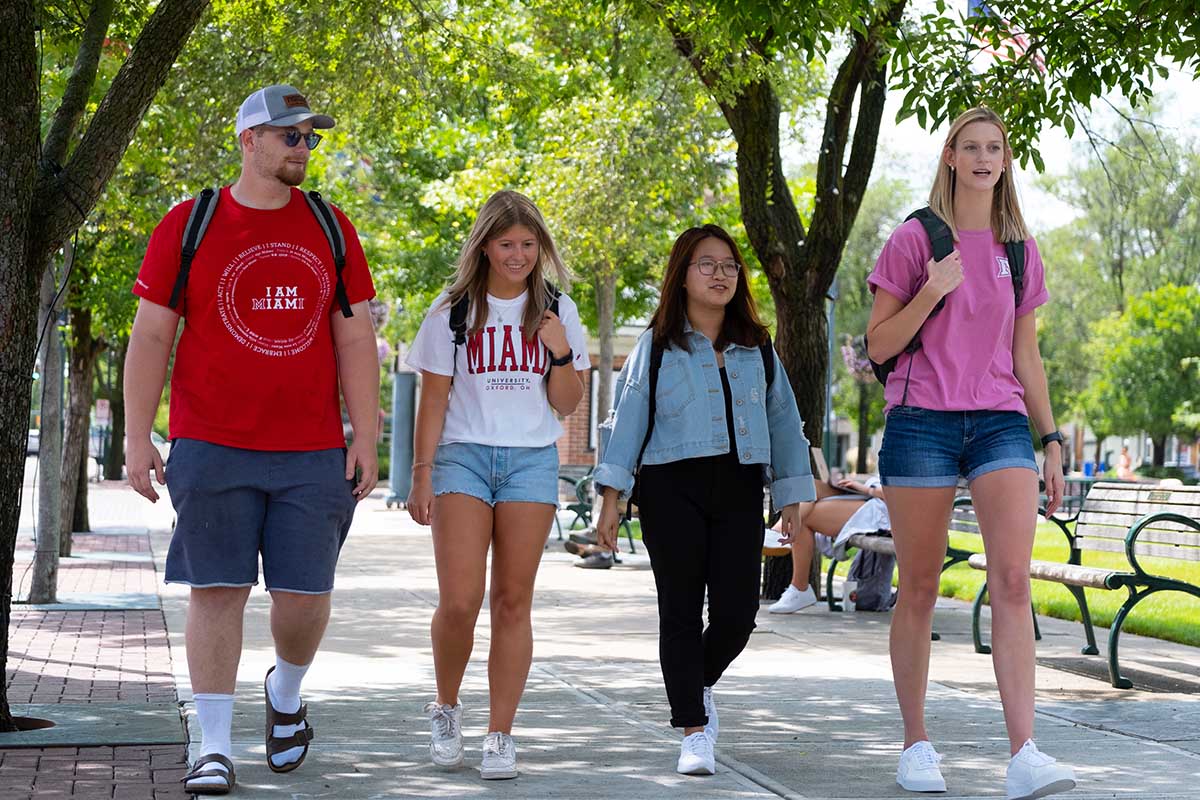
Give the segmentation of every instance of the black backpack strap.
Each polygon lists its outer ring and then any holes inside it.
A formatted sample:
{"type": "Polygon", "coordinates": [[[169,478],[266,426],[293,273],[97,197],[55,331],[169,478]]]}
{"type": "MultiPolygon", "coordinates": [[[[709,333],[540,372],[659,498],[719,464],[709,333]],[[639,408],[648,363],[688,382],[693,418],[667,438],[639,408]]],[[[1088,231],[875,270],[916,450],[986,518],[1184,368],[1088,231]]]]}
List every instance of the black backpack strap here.
{"type": "Polygon", "coordinates": [[[466,342],[467,319],[469,308],[469,296],[466,292],[451,305],[449,324],[456,347],[466,342]]]}
{"type": "Polygon", "coordinates": [[[550,299],[547,309],[559,317],[559,302],[562,292],[556,288],[554,284],[547,280],[545,284],[546,291],[550,299]]]}
{"type": "Polygon", "coordinates": [[[1026,248],[1024,240],[1015,242],[1006,242],[1005,247],[1008,257],[1016,307],[1022,304],[1024,289],[1025,253],[1026,248]]]}
{"type": "MultiPolygon", "coordinates": [[[[927,206],[910,213],[906,220],[916,219],[921,223],[931,243],[933,257],[935,261],[940,261],[950,255],[954,250],[954,242],[953,235],[948,225],[927,206]]],[[[946,298],[942,296],[928,317],[936,315],[945,306],[946,298]]]]}
{"type": "Polygon", "coordinates": [[[775,355],[772,342],[768,333],[767,341],[759,347],[763,362],[767,391],[769,392],[772,386],[775,375],[775,355]]]}
{"type": "Polygon", "coordinates": [[[192,262],[202,240],[215,212],[219,199],[220,191],[211,187],[203,189],[196,198],[186,223],[181,243],[180,268],[167,306],[178,311],[183,298],[192,262]]]}
{"type": "Polygon", "coordinates": [[[954,249],[953,235],[948,225],[927,206],[916,210],[906,217],[906,221],[914,219],[919,220],[931,242],[934,260],[940,261],[952,253],[954,249]]]}
{"type": "Polygon", "coordinates": [[[318,191],[312,190],[304,195],[312,212],[320,225],[327,239],[334,259],[336,274],[336,283],[335,294],[340,309],[344,317],[348,318],[353,316],[344,283],[343,275],[346,259],[346,248],[344,234],[330,203],[324,199],[318,191]]]}
{"type": "Polygon", "coordinates": [[[663,358],[664,349],[659,343],[652,343],[648,385],[648,415],[646,433],[635,464],[635,471],[640,468],[642,458],[651,438],[656,414],[656,401],[658,377],[663,358]]]}

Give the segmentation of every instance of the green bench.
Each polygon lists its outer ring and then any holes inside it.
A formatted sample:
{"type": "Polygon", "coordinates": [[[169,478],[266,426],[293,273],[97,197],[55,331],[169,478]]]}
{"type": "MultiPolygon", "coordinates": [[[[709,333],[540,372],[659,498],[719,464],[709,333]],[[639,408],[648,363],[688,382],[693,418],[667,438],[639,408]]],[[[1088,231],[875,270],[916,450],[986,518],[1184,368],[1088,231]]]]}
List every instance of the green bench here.
{"type": "MultiPolygon", "coordinates": [[[[1086,654],[1098,654],[1091,620],[1084,597],[1084,587],[1112,591],[1125,589],[1129,595],[1116,614],[1108,638],[1108,664],[1111,683],[1115,688],[1132,688],[1132,682],[1121,676],[1118,661],[1119,635],[1128,615],[1141,600],[1159,591],[1176,591],[1200,598],[1200,588],[1180,580],[1148,572],[1139,561],[1139,557],[1155,557],[1200,562],[1200,486],[1159,486],[1113,482],[1095,484],[1090,488],[1068,535],[1071,552],[1067,563],[1032,561],[1030,571],[1031,578],[1061,583],[1072,593],[1078,601],[1087,642],[1081,651],[1086,654]],[[1083,551],[1124,553],[1128,569],[1090,567],[1082,565],[1083,551]]],[[[977,652],[990,652],[982,642],[979,633],[979,617],[986,590],[986,582],[976,597],[973,619],[977,652]]],[[[968,565],[975,569],[986,570],[986,555],[975,554],[968,557],[968,565]]]]}
{"type": "MultiPolygon", "coordinates": [[[[982,539],[970,496],[960,496],[954,501],[948,527],[949,532],[971,534],[980,537],[979,542],[982,549],[982,539]]],[[[874,552],[895,556],[895,544],[890,535],[855,534],[849,538],[847,549],[864,549],[874,552]]],[[[941,572],[961,563],[969,563],[971,559],[982,554],[977,550],[948,546],[941,572]]],[[[837,611],[842,608],[833,592],[833,580],[838,561],[833,561],[826,574],[826,596],[830,611],[837,611]]],[[[976,599],[976,613],[973,619],[973,634],[978,652],[989,652],[981,642],[978,624],[978,608],[983,603],[981,599],[986,590],[986,584],[976,599]]],[[[1051,521],[1066,539],[1069,545],[1073,547],[1073,537],[1066,521],[1052,516],[1051,521]]],[[[1085,598],[1081,589],[1075,596],[1082,615],[1089,619],[1085,598]]],[[[1040,630],[1034,613],[1035,638],[1041,640],[1040,630]]],[[[940,639],[940,635],[935,631],[931,637],[935,641],[940,639]]],[[[1039,516],[1044,516],[1044,508],[1039,508],[1039,516]]]]}

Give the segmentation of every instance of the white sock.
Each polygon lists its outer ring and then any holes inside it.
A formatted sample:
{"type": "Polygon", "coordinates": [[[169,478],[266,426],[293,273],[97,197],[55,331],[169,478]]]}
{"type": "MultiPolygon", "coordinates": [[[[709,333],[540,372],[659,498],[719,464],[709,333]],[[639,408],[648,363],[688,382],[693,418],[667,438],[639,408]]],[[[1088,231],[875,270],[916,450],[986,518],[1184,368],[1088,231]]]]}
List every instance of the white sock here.
{"type": "MultiPolygon", "coordinates": [[[[311,665],[296,665],[286,661],[277,655],[275,668],[268,679],[268,691],[272,705],[278,711],[286,713],[296,713],[301,707],[300,687],[302,680],[311,665]]],[[[304,751],[304,747],[295,747],[271,757],[271,761],[277,768],[300,759],[304,751]]],[[[274,725],[273,736],[286,737],[304,729],[305,723],[297,725],[274,725]]]]}
{"type": "MultiPolygon", "coordinates": [[[[231,754],[231,732],[234,698],[233,694],[221,694],[203,693],[194,695],[196,710],[202,733],[202,740],[200,755],[219,754],[229,758],[231,754]]],[[[228,785],[228,779],[220,776],[213,776],[188,781],[193,785],[228,785]]],[[[218,763],[209,763],[202,768],[227,772],[226,768],[218,763]]]]}

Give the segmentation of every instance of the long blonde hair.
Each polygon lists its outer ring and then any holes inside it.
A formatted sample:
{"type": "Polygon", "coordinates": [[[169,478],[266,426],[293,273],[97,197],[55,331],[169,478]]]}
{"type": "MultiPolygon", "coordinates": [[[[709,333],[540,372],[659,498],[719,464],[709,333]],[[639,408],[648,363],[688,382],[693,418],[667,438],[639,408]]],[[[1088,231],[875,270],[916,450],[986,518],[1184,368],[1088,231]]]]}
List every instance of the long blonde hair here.
{"type": "Polygon", "coordinates": [[[1002,119],[992,110],[983,106],[970,109],[959,115],[952,124],[939,158],[937,172],[929,196],[929,208],[949,226],[956,242],[959,238],[954,216],[954,197],[957,177],[945,158],[946,151],[955,149],[958,136],[964,127],[975,122],[987,122],[996,126],[1002,134],[1004,153],[1004,167],[999,180],[993,190],[991,209],[991,228],[998,241],[1005,242],[1025,241],[1031,237],[1020,209],[1011,167],[1012,155],[1007,129],[1002,119]]]}
{"type": "Polygon", "coordinates": [[[473,321],[469,326],[470,332],[477,332],[485,326],[488,314],[487,296],[489,265],[484,249],[487,243],[516,225],[522,225],[533,231],[538,240],[538,258],[527,280],[528,297],[522,320],[526,338],[532,338],[552,299],[545,287],[548,278],[561,290],[570,284],[571,276],[561,259],[542,215],[529,198],[515,191],[501,190],[490,196],[481,209],[462,248],[448,292],[448,305],[452,305],[466,295],[474,312],[473,321]]]}

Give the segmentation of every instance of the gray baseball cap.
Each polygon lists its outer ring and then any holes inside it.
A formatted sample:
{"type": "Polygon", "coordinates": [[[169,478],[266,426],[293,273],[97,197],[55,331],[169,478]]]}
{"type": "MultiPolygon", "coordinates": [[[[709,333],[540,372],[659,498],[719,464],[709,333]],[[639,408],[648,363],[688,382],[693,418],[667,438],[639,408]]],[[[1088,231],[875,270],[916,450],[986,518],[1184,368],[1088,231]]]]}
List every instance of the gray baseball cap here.
{"type": "Polygon", "coordinates": [[[236,126],[236,134],[252,127],[265,124],[278,127],[287,127],[309,120],[315,128],[325,129],[334,127],[336,121],[327,115],[315,114],[310,110],[308,100],[293,86],[282,84],[276,84],[257,90],[247,97],[238,110],[236,126]]]}

